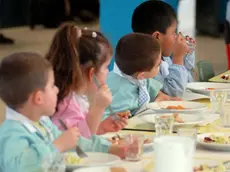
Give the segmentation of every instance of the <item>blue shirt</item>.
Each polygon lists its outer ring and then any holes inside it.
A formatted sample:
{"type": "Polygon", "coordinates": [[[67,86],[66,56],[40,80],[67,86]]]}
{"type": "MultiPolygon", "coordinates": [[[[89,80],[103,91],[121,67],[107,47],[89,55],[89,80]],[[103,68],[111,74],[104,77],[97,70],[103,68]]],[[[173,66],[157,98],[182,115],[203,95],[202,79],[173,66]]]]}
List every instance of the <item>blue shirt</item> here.
{"type": "MultiPolygon", "coordinates": [[[[107,81],[108,86],[112,92],[113,98],[111,105],[112,110],[115,112],[120,112],[128,110],[134,115],[140,107],[139,106],[139,87],[120,75],[114,72],[110,72],[108,76],[107,81]]],[[[147,79],[145,80],[147,89],[150,97],[150,102],[153,102],[158,94],[162,87],[162,84],[160,83],[156,80],[151,78],[152,79],[147,79]]],[[[106,109],[104,116],[104,118],[109,117],[110,113],[109,109],[106,109]]]]}
{"type": "Polygon", "coordinates": [[[190,54],[192,55],[186,55],[184,59],[184,66],[173,64],[171,58],[169,57],[163,57],[162,63],[160,66],[160,70],[159,74],[154,78],[163,84],[163,86],[162,91],[166,94],[173,97],[182,97],[183,94],[186,88],[188,82],[193,82],[193,80],[192,73],[194,68],[195,62],[194,53],[190,54]]]}
{"type": "MultiPolygon", "coordinates": [[[[49,137],[43,135],[28,118],[9,108],[7,108],[6,113],[6,119],[3,123],[0,128],[0,168],[1,172],[42,172],[42,162],[46,157],[51,156],[58,153],[58,150],[52,142],[61,135],[61,133],[56,126],[52,124],[48,117],[42,117],[39,122],[43,125],[47,132],[49,137]]],[[[92,136],[91,140],[80,137],[77,143],[84,151],[108,152],[109,147],[110,143],[103,139],[97,136],[92,136]]]]}

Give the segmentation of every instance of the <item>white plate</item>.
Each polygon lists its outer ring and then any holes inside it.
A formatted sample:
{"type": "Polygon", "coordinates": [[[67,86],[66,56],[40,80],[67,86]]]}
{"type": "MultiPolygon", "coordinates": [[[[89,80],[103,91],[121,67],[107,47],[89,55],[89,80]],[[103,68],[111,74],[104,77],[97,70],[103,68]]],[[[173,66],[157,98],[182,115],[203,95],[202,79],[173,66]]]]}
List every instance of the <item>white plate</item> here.
{"type": "Polygon", "coordinates": [[[221,164],[223,164],[223,161],[215,159],[201,158],[195,158],[194,161],[194,167],[200,167],[200,165],[208,165],[210,167],[215,167],[221,164]]]}
{"type": "Polygon", "coordinates": [[[230,91],[230,84],[228,83],[219,83],[203,82],[192,82],[187,84],[187,89],[191,90],[193,92],[201,94],[208,95],[209,97],[211,90],[207,90],[207,88],[214,88],[218,90],[219,89],[229,89],[230,91]]]}
{"type": "Polygon", "coordinates": [[[155,102],[147,104],[147,108],[150,109],[154,110],[155,112],[168,113],[182,113],[187,112],[185,113],[192,112],[196,112],[203,111],[207,108],[204,104],[196,102],[184,101],[163,101],[159,102],[155,102]],[[183,110],[165,109],[169,106],[179,106],[179,105],[183,106],[185,109],[183,110]]]}
{"type": "Polygon", "coordinates": [[[86,168],[82,168],[74,170],[73,172],[111,172],[110,167],[90,167],[86,168]]]}
{"type": "MultiPolygon", "coordinates": [[[[87,152],[88,157],[83,159],[83,162],[80,163],[75,165],[67,164],[66,165],[67,169],[69,170],[73,170],[77,168],[84,167],[104,166],[114,165],[120,161],[120,158],[117,156],[110,154],[106,153],[92,152],[87,152]]],[[[79,156],[74,152],[71,153],[71,154],[77,157],[79,156]]],[[[66,155],[70,154],[68,153],[64,154],[66,155]]]]}
{"type": "Polygon", "coordinates": [[[210,135],[223,136],[230,136],[230,133],[204,133],[206,134],[202,134],[198,135],[197,139],[197,143],[204,148],[211,150],[224,151],[230,151],[230,144],[221,144],[211,143],[207,143],[203,142],[203,140],[205,137],[209,137],[210,135]]]}
{"type": "MultiPolygon", "coordinates": [[[[179,114],[180,118],[185,122],[183,123],[179,123],[175,122],[174,125],[174,126],[178,126],[193,125],[199,124],[205,122],[205,117],[204,119],[203,115],[189,114],[185,114],[181,113],[183,114],[179,114]]],[[[155,124],[155,116],[158,114],[150,114],[148,115],[144,115],[140,116],[140,120],[141,119],[146,122],[149,123],[155,124]]]]}
{"type": "MultiPolygon", "coordinates": [[[[154,142],[151,142],[152,143],[148,143],[144,144],[144,149],[143,147],[144,151],[145,152],[149,152],[153,151],[154,142]]],[[[107,133],[109,134],[100,135],[103,137],[107,139],[112,138],[114,136],[116,136],[116,134],[112,133],[107,133]]],[[[118,135],[122,137],[123,136],[128,135],[124,133],[119,133],[118,135]]],[[[146,139],[148,139],[148,138],[153,140],[154,141],[154,137],[145,136],[146,139]]]]}

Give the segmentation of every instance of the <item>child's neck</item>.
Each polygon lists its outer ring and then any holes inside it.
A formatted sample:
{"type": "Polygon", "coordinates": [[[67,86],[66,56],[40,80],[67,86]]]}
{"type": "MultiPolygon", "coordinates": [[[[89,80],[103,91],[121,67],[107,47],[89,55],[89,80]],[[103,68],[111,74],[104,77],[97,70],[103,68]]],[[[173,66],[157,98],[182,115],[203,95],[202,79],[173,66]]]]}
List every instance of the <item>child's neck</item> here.
{"type": "Polygon", "coordinates": [[[26,106],[24,106],[20,108],[16,109],[16,111],[26,117],[32,121],[36,121],[35,122],[40,120],[41,116],[41,115],[38,110],[38,109],[31,107],[24,105],[26,106]]]}

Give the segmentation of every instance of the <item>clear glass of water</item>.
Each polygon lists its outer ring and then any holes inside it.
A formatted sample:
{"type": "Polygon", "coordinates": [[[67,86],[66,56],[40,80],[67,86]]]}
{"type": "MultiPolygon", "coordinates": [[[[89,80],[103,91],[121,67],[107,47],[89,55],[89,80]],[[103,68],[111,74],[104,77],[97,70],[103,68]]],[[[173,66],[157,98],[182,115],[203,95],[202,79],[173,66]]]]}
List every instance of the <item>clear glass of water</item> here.
{"type": "Polygon", "coordinates": [[[228,91],[226,90],[214,90],[210,92],[210,99],[212,112],[216,113],[220,113],[222,108],[222,106],[226,101],[228,97],[228,91]]]}
{"type": "Polygon", "coordinates": [[[157,114],[155,117],[155,123],[156,135],[157,137],[165,135],[171,135],[173,130],[174,120],[174,115],[172,114],[157,114]]]}
{"type": "Polygon", "coordinates": [[[66,168],[64,155],[60,153],[56,153],[48,155],[43,159],[42,160],[42,166],[43,172],[65,172],[66,168]]]}
{"type": "Polygon", "coordinates": [[[127,134],[129,135],[125,135],[124,138],[127,145],[127,149],[128,148],[125,154],[125,159],[128,161],[138,161],[140,160],[143,153],[144,139],[145,139],[144,135],[140,134],[127,134]]]}
{"type": "Polygon", "coordinates": [[[230,128],[230,102],[227,102],[223,104],[221,109],[220,116],[220,120],[221,126],[225,127],[230,128]]]}
{"type": "Polygon", "coordinates": [[[187,44],[190,50],[190,53],[188,54],[192,54],[193,53],[195,49],[195,45],[191,43],[188,41],[187,40],[187,44]]]}
{"type": "Polygon", "coordinates": [[[180,136],[189,137],[196,140],[197,136],[197,129],[193,128],[179,128],[178,131],[178,135],[180,136]]]}

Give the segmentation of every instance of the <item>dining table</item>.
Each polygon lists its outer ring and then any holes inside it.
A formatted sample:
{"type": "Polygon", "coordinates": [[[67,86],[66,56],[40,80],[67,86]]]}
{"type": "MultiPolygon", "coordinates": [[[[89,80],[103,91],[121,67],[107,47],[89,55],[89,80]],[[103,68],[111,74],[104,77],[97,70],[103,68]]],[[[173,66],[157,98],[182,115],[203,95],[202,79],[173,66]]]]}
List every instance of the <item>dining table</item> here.
{"type": "MultiPolygon", "coordinates": [[[[119,163],[114,166],[119,167],[123,167],[126,171],[131,172],[154,172],[154,147],[153,150],[149,150],[145,151],[144,152],[140,161],[136,162],[131,162],[123,160],[119,163]]],[[[142,134],[149,137],[153,137],[155,136],[155,132],[154,125],[149,123],[147,123],[140,119],[141,114],[139,114],[129,119],[129,123],[124,129],[117,133],[115,134],[142,134]]],[[[230,152],[220,151],[208,150],[203,148],[199,146],[196,146],[196,152],[195,150],[194,160],[200,160],[198,159],[205,160],[203,159],[208,160],[217,161],[221,163],[222,162],[230,160],[230,152]]],[[[219,119],[216,120],[210,123],[208,123],[204,125],[197,125],[191,127],[198,129],[197,130],[198,134],[214,132],[230,132],[230,128],[228,128],[220,127],[219,123],[219,119]]],[[[205,104],[209,109],[210,107],[210,103],[209,99],[200,99],[202,100],[197,100],[194,102],[199,102],[205,104]]],[[[177,135],[177,132],[173,132],[172,136],[173,135],[177,135]]],[[[164,161],[164,157],[162,157],[162,161],[164,161]]]]}

